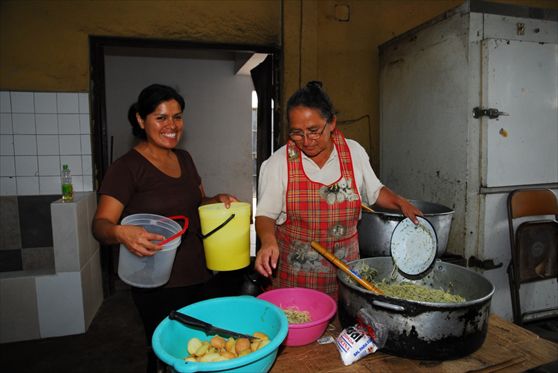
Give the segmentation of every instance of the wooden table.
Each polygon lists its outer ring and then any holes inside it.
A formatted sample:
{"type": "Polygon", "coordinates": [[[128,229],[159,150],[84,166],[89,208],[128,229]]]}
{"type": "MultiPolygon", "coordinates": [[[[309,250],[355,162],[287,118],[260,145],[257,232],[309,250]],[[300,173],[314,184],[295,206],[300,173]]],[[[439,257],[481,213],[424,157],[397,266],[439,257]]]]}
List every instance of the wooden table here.
{"type": "MultiPolygon", "coordinates": [[[[558,344],[542,338],[528,330],[520,327],[493,314],[489,319],[487,338],[482,347],[471,355],[457,360],[443,361],[425,361],[402,358],[387,354],[380,351],[367,356],[349,366],[344,366],[337,349],[334,343],[321,345],[316,342],[306,346],[294,347],[281,347],[278,356],[271,373],[290,372],[379,372],[426,372],[430,373],[439,372],[493,372],[497,371],[514,372],[520,372],[558,360],[558,344]]],[[[341,328],[338,323],[334,323],[326,333],[335,337],[339,334],[341,328]]]]}

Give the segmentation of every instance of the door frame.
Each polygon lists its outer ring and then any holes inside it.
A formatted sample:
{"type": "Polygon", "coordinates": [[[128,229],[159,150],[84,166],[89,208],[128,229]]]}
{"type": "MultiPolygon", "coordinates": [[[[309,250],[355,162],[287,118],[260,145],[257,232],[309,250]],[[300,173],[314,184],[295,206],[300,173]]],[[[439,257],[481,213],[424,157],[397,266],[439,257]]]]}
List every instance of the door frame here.
{"type": "MultiPolygon", "coordinates": [[[[262,131],[261,136],[273,142],[270,146],[260,148],[260,143],[256,144],[258,148],[257,170],[258,174],[262,162],[271,155],[271,149],[277,149],[279,142],[279,129],[281,86],[281,49],[276,45],[262,45],[215,43],[204,43],[181,40],[136,38],[103,36],[89,36],[90,64],[90,99],[92,132],[93,178],[95,187],[97,191],[109,166],[110,145],[107,133],[107,122],[105,86],[105,57],[108,47],[127,47],[151,49],[204,50],[224,51],[246,53],[264,53],[272,56],[272,85],[270,95],[276,103],[272,113],[274,125],[273,129],[266,123],[258,123],[258,132],[262,131]]],[[[114,292],[115,271],[114,264],[114,247],[102,245],[100,254],[104,297],[108,296],[114,292]]]]}

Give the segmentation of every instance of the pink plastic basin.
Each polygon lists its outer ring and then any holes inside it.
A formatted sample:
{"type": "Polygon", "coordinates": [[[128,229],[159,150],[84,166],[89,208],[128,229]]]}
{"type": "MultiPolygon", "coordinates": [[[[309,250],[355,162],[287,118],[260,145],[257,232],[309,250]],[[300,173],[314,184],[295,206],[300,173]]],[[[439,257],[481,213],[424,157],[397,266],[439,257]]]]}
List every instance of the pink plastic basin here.
{"type": "Polygon", "coordinates": [[[287,337],[283,343],[288,346],[300,346],[312,343],[322,336],[330,321],[337,311],[337,304],[331,297],[324,293],[316,290],[304,288],[281,288],[268,291],[259,295],[258,298],[269,302],[283,309],[295,306],[297,310],[310,312],[311,321],[306,323],[296,324],[289,324],[287,337]]]}

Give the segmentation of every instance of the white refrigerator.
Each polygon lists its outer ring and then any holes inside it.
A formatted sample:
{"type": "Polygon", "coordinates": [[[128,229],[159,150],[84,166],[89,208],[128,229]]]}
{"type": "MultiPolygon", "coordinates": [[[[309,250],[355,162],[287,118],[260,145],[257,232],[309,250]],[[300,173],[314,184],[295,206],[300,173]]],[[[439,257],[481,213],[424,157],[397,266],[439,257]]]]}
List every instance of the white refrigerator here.
{"type": "MultiPolygon", "coordinates": [[[[480,272],[494,284],[496,290],[492,300],[492,311],[508,320],[513,318],[506,269],[511,257],[508,228],[506,200],[510,191],[522,187],[546,187],[558,194],[558,11],[545,10],[479,1],[469,1],[456,8],[387,42],[380,46],[380,176],[383,183],[408,198],[440,203],[455,210],[447,251],[465,257],[473,270],[480,272]]],[[[521,297],[524,311],[557,306],[558,302],[558,284],[555,279],[540,283],[522,284],[521,297]]]]}

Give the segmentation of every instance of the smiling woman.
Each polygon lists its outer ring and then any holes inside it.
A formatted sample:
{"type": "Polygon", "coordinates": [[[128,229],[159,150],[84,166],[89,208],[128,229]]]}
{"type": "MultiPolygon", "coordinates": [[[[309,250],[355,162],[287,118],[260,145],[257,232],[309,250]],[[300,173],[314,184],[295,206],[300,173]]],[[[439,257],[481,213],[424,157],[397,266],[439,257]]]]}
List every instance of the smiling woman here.
{"type": "MultiPolygon", "coordinates": [[[[206,198],[200,176],[188,151],[175,149],[183,134],[183,119],[184,99],[172,87],[156,84],[147,87],[141,92],[136,103],[131,106],[128,115],[134,136],[140,140],[136,146],[113,163],[108,170],[101,185],[99,202],[93,223],[93,232],[96,238],[105,245],[120,244],[132,254],[142,257],[156,255],[161,248],[157,243],[166,237],[148,231],[140,226],[119,224],[122,218],[134,214],[153,214],[163,216],[185,216],[189,218],[188,234],[184,235],[176,254],[168,284],[161,287],[148,289],[132,287],[132,296],[143,322],[149,346],[154,328],[171,311],[202,299],[205,292],[202,287],[212,276],[206,265],[202,242],[198,207],[203,204],[222,201],[227,208],[236,198],[226,193],[206,198]]],[[[155,371],[155,356],[150,352],[148,371],[155,371]]]]}

